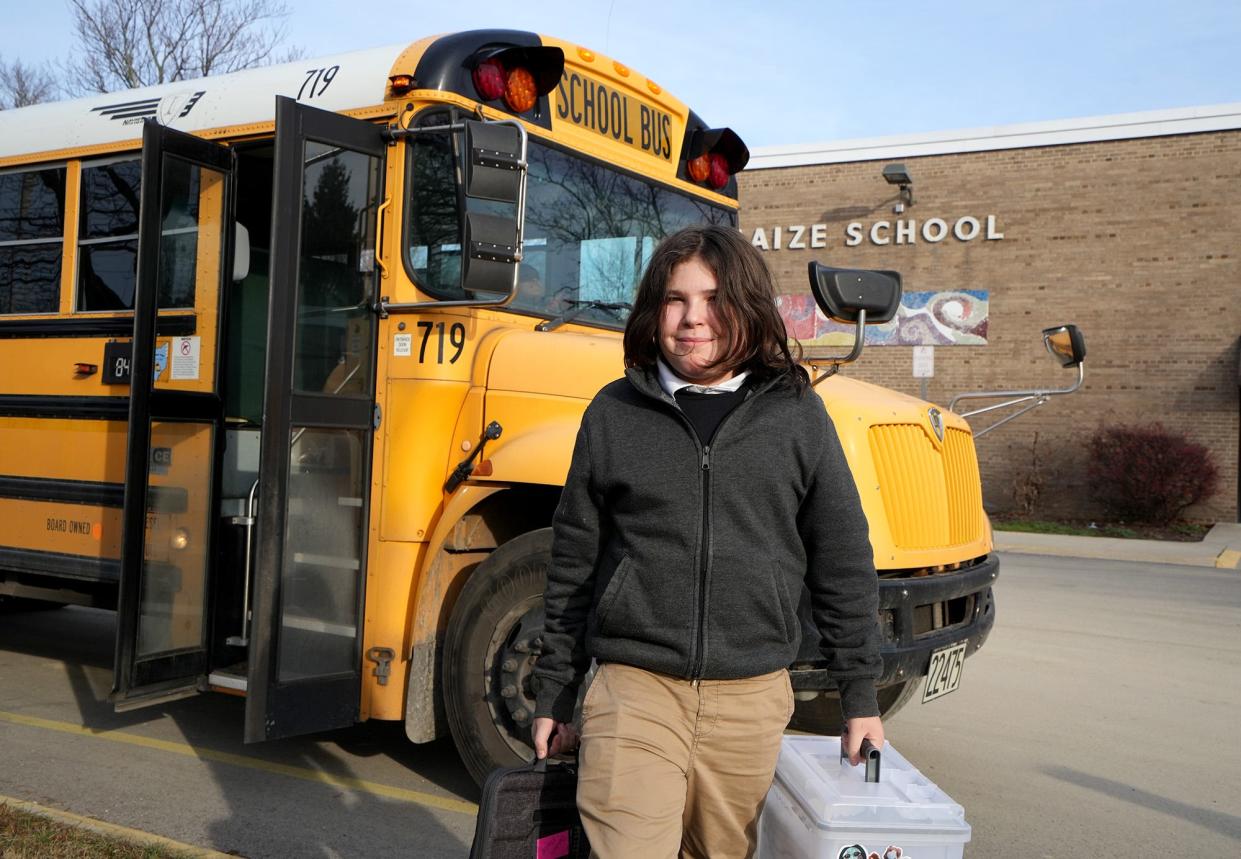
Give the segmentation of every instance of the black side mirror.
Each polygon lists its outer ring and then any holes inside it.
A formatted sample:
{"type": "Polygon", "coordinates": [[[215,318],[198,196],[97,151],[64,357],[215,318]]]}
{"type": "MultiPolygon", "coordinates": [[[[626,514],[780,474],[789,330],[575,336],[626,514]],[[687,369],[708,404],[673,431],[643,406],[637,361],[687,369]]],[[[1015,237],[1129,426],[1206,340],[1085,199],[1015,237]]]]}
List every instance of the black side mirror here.
{"type": "Polygon", "coordinates": [[[466,120],[464,134],[466,155],[463,165],[465,192],[467,197],[513,203],[518,202],[521,176],[522,143],[520,130],[515,125],[466,120]]]}
{"type": "Polygon", "coordinates": [[[464,124],[465,157],[462,164],[464,188],[467,198],[488,200],[516,204],[515,217],[504,217],[468,211],[465,216],[462,285],[467,294],[485,292],[507,296],[513,294],[520,254],[524,203],[525,153],[524,133],[517,125],[510,123],[489,123],[467,120],[464,124]]]}
{"type": "Polygon", "coordinates": [[[1047,350],[1058,359],[1062,367],[1069,368],[1078,366],[1083,362],[1086,355],[1086,349],[1083,335],[1076,325],[1068,324],[1045,329],[1042,333],[1047,350]]]}
{"type": "MultiPolygon", "coordinates": [[[[463,120],[459,122],[400,128],[386,134],[389,140],[414,137],[420,134],[450,132],[461,135],[462,151],[455,161],[466,200],[484,200],[513,205],[513,214],[509,217],[466,209],[462,233],[461,279],[464,298],[394,303],[382,297],[377,307],[382,318],[392,313],[418,312],[425,309],[450,306],[502,307],[512,301],[516,288],[524,231],[528,141],[525,129],[517,120],[480,121],[463,120]],[[479,293],[491,294],[482,298],[479,293]]],[[[543,59],[564,61],[557,48],[554,54],[540,54],[543,59]]],[[[497,206],[473,207],[495,211],[497,206]]]]}
{"type": "Polygon", "coordinates": [[[487,292],[507,294],[512,291],[515,271],[518,264],[516,223],[513,219],[493,216],[480,213],[466,213],[465,226],[462,280],[464,288],[472,292],[487,292]]]}
{"type": "Polygon", "coordinates": [[[902,295],[901,275],[895,271],[875,271],[832,268],[813,261],[808,264],[811,290],[819,307],[828,318],[845,323],[857,322],[860,310],[865,310],[866,324],[877,324],[887,322],[896,316],[902,295]]]}
{"type": "Polygon", "coordinates": [[[864,324],[879,324],[891,320],[898,312],[901,296],[901,277],[898,272],[842,269],[833,268],[811,261],[808,268],[811,290],[820,309],[827,317],[839,322],[855,324],[853,347],[847,356],[831,356],[816,360],[833,365],[830,369],[814,380],[815,385],[833,375],[841,364],[852,362],[860,356],[864,343],[864,324]]]}

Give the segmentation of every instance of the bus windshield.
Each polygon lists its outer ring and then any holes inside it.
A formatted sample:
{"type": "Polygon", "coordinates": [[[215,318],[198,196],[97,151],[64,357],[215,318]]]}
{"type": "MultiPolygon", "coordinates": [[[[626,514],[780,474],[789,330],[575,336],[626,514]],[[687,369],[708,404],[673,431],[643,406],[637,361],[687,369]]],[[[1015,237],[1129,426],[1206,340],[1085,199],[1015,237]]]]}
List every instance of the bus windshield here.
{"type": "MultiPolygon", "coordinates": [[[[736,226],[735,214],[728,209],[529,138],[526,211],[523,253],[518,289],[509,309],[546,317],[572,314],[573,320],[611,327],[623,327],[637,283],[654,248],[664,237],[684,227],[704,223],[736,226]]],[[[411,275],[423,290],[440,299],[462,299],[467,297],[461,286],[461,245],[463,200],[456,179],[454,152],[461,138],[435,132],[411,138],[407,260],[411,275]]],[[[469,200],[470,210],[512,216],[513,206],[469,200]]],[[[441,123],[447,118],[440,112],[436,118],[441,123]]]]}

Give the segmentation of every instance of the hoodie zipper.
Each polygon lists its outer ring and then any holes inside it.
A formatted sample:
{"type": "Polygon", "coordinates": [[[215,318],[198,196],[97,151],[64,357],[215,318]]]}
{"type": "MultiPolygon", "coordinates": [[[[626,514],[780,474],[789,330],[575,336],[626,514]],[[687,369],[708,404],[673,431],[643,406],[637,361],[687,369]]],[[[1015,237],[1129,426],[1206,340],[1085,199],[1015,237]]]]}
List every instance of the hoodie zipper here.
{"type": "MultiPolygon", "coordinates": [[[[699,596],[697,619],[697,634],[694,663],[691,669],[691,679],[696,687],[699,682],[705,660],[705,634],[706,584],[709,571],[710,549],[710,480],[711,476],[710,467],[711,446],[707,444],[702,446],[701,468],[702,482],[702,505],[703,511],[698,590],[699,596]]],[[[718,425],[715,435],[720,431],[718,425]]],[[[731,411],[724,420],[731,416],[731,411]]]]}
{"type": "MultiPolygon", "coordinates": [[[[691,663],[690,679],[695,687],[699,684],[705,664],[705,637],[706,583],[709,572],[711,518],[710,514],[711,444],[703,444],[693,424],[673,399],[671,406],[690,430],[691,437],[700,451],[700,470],[702,477],[702,536],[700,544],[700,554],[695,649],[691,663]]],[[[770,380],[761,387],[753,390],[719,422],[711,440],[717,439],[724,427],[747,402],[765,392],[776,383],[779,378],[770,380]]],[[[668,403],[667,399],[656,397],[660,402],[668,403]]]]}
{"type": "MultiPolygon", "coordinates": [[[[706,585],[710,569],[711,526],[710,503],[711,468],[711,444],[702,444],[692,423],[678,407],[677,411],[690,427],[694,437],[701,447],[702,505],[703,511],[698,590],[699,595],[695,652],[690,675],[695,687],[701,679],[705,665],[706,585]]],[[[753,391],[724,416],[714,431],[711,441],[719,437],[724,427],[749,399],[767,390],[768,385],[753,391]]]]}

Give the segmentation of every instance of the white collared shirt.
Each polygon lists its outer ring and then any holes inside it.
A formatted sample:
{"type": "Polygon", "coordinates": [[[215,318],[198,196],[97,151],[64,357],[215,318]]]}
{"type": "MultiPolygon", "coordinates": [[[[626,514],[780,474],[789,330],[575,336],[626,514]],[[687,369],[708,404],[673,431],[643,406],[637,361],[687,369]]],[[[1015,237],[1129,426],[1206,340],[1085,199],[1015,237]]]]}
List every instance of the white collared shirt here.
{"type": "Polygon", "coordinates": [[[658,378],[662,389],[671,397],[675,398],[675,394],[682,389],[688,389],[694,393],[714,394],[738,391],[744,383],[749,372],[743,371],[738,373],[731,378],[713,386],[702,386],[687,381],[676,375],[660,357],[657,361],[658,378]]]}

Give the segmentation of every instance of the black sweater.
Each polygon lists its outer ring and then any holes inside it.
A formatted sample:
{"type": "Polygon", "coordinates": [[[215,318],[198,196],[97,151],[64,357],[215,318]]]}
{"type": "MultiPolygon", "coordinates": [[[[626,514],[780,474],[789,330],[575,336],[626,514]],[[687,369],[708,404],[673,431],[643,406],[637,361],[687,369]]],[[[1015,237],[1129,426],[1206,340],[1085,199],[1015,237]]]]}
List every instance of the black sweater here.
{"type": "Polygon", "coordinates": [[[546,618],[543,650],[535,669],[537,715],[570,721],[579,685],[592,656],[683,678],[731,679],[758,675],[787,667],[797,655],[800,635],[796,601],[805,579],[829,670],[839,686],[845,718],[878,714],[873,682],[880,670],[877,617],[878,588],[866,520],[839,439],[820,398],[812,391],[799,392],[784,378],[748,385],[744,401],[721,421],[710,444],[701,444],[689,420],[661,388],[654,372],[632,370],[598,394],[584,413],[563,495],[554,519],[552,559],[545,596],[546,618]]]}
{"type": "Polygon", "coordinates": [[[739,390],[714,393],[694,392],[684,388],[676,392],[675,399],[677,404],[689,419],[700,443],[710,444],[713,439],[715,431],[724,419],[746,396],[746,388],[742,386],[739,390]]]}

